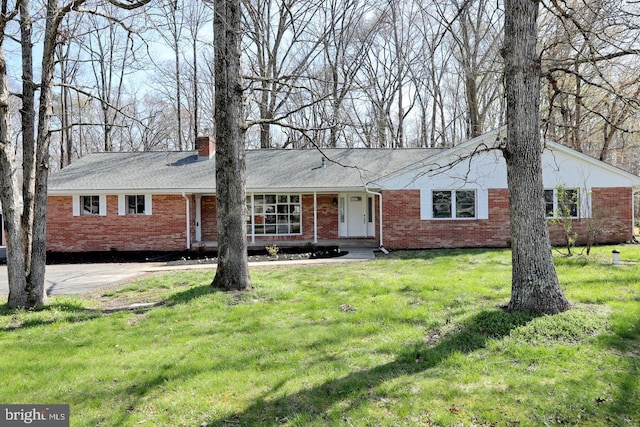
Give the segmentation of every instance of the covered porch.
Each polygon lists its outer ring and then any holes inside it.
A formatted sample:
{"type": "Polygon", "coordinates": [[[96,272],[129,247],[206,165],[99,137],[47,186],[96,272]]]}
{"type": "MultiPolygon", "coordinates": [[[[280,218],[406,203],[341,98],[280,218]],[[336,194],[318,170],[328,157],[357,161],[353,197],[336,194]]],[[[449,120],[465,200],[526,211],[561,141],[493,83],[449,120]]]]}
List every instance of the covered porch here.
{"type": "MultiPolygon", "coordinates": [[[[297,248],[307,246],[368,247],[380,247],[379,215],[380,199],[380,194],[365,191],[361,188],[348,191],[314,191],[295,189],[285,192],[247,191],[247,241],[249,249],[263,249],[271,244],[282,248],[297,248]]],[[[209,250],[216,250],[218,245],[216,203],[214,194],[195,194],[187,198],[187,218],[190,218],[187,225],[187,249],[204,251],[209,250]]]]}

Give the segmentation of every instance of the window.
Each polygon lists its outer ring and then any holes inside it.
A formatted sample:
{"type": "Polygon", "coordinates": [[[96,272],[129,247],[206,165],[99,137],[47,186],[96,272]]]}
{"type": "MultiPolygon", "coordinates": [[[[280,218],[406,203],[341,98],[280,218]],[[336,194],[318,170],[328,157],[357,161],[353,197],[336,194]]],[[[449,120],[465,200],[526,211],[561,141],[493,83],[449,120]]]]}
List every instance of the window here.
{"type": "Polygon", "coordinates": [[[577,218],[579,210],[579,189],[572,189],[558,188],[556,189],[552,189],[544,190],[545,206],[546,216],[549,218],[559,218],[566,217],[577,218]]]}
{"type": "Polygon", "coordinates": [[[130,195],[118,194],[118,215],[152,215],[152,194],[136,195],[130,195]]]}
{"type": "Polygon", "coordinates": [[[440,219],[451,219],[476,218],[476,194],[475,190],[467,190],[445,191],[440,190],[432,192],[432,206],[433,218],[440,219]]]}
{"type": "Polygon", "coordinates": [[[76,194],[72,196],[72,216],[92,216],[97,215],[104,216],[107,214],[106,209],[106,195],[80,195],[76,194]]]}
{"type": "Polygon", "coordinates": [[[247,206],[250,213],[247,224],[247,231],[250,235],[252,232],[256,235],[282,235],[301,234],[301,200],[300,195],[278,194],[258,194],[247,197],[247,206]]]}
{"type": "Polygon", "coordinates": [[[145,214],[145,195],[126,195],[127,210],[127,214],[145,214]]]}
{"type": "Polygon", "coordinates": [[[100,215],[100,198],[96,194],[91,196],[80,196],[80,204],[81,208],[80,215],[100,215]]]}

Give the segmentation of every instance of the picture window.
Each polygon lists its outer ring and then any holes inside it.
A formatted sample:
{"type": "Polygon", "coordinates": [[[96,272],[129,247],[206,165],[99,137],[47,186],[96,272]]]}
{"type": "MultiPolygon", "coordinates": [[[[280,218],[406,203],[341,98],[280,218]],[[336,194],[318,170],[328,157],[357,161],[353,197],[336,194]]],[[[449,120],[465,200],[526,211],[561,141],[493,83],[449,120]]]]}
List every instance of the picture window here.
{"type": "Polygon", "coordinates": [[[247,226],[247,230],[248,234],[254,233],[256,235],[292,235],[301,234],[301,210],[300,195],[280,194],[261,194],[259,195],[253,195],[253,204],[251,196],[247,196],[247,207],[249,212],[254,214],[248,215],[247,226]]]}

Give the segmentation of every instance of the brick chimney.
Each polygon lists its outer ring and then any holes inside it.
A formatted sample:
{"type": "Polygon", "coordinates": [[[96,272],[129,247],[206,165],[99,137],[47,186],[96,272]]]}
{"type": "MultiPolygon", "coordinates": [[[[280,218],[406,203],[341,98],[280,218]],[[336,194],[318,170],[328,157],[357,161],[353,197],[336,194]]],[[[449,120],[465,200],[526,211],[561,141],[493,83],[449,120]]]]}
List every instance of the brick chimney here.
{"type": "Polygon", "coordinates": [[[213,138],[207,135],[203,135],[196,138],[196,145],[198,152],[198,157],[201,159],[209,159],[213,157],[215,153],[215,142],[213,138]]]}

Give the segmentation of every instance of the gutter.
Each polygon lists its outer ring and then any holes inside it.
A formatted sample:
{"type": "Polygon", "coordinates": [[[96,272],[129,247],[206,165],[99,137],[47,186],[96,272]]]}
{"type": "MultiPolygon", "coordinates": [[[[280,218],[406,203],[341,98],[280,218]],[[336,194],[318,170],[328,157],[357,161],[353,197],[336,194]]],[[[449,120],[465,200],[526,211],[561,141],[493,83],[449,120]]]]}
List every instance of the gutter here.
{"type": "Polygon", "coordinates": [[[190,225],[190,205],[189,200],[186,195],[185,192],[182,192],[182,196],[185,200],[186,204],[186,248],[187,250],[191,250],[191,246],[190,225]]]}
{"type": "Polygon", "coordinates": [[[371,190],[365,185],[364,189],[366,193],[379,196],[379,248],[384,254],[388,254],[390,252],[384,248],[383,243],[383,225],[382,216],[383,208],[382,210],[383,200],[381,192],[376,192],[371,190]]]}

